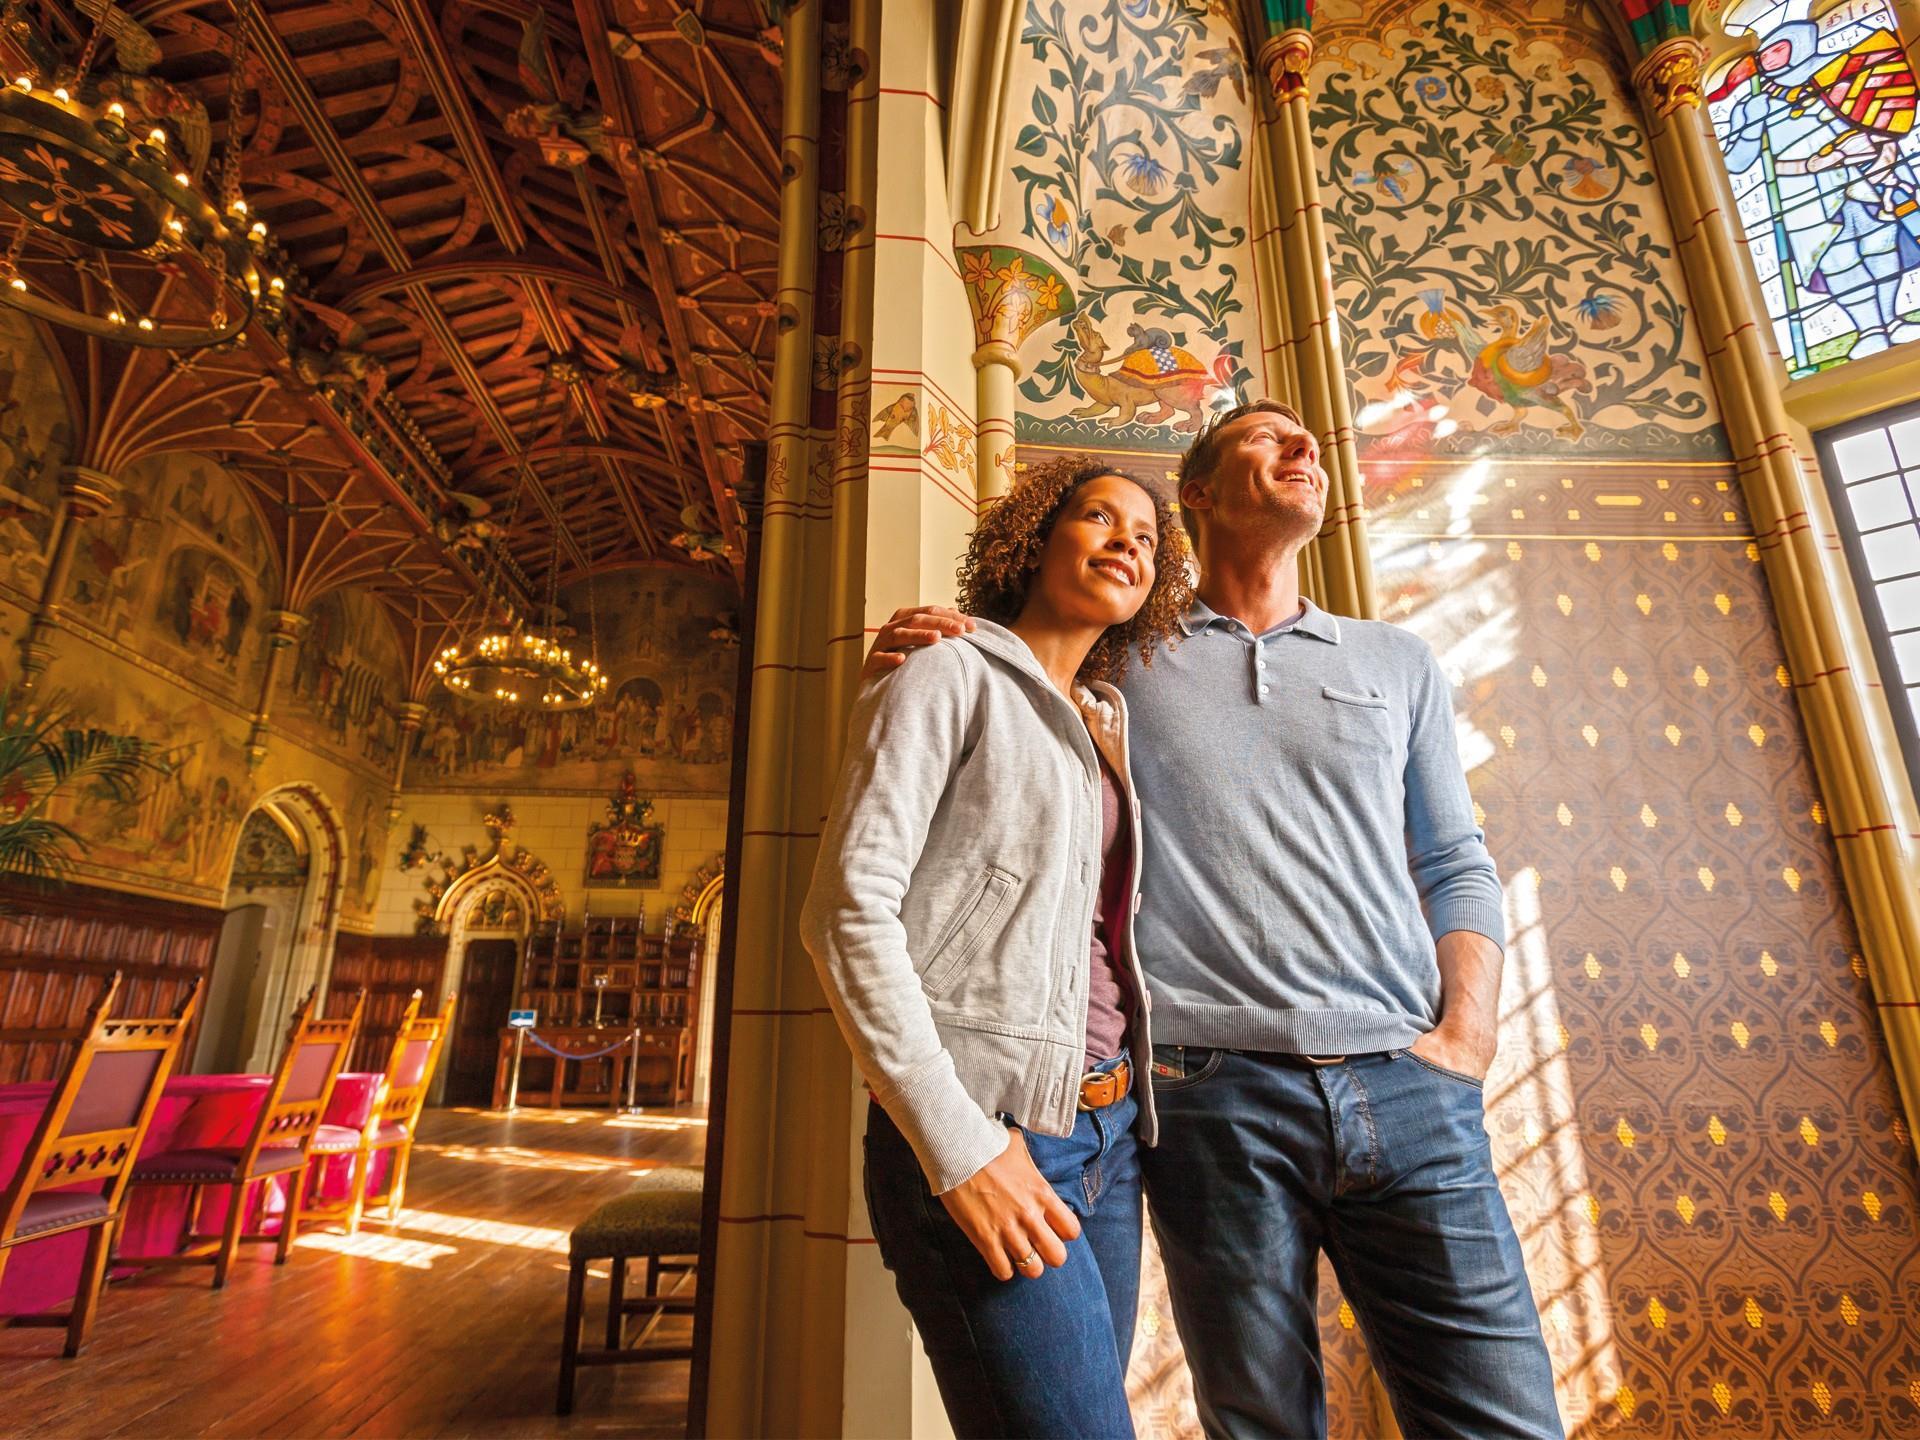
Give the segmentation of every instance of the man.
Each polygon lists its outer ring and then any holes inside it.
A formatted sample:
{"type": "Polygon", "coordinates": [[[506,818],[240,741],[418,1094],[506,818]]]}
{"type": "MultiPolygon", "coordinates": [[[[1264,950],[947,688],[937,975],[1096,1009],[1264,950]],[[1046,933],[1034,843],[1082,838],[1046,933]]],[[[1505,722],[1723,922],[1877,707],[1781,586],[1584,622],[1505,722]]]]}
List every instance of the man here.
{"type": "MultiPolygon", "coordinates": [[[[1425,642],[1387,623],[1337,619],[1300,597],[1295,559],[1322,527],[1327,483],[1315,440],[1288,407],[1260,400],[1228,412],[1197,439],[1180,466],[1179,497],[1201,572],[1182,642],[1127,678],[1134,776],[1148,825],[1137,937],[1150,992],[1160,1144],[1141,1153],[1148,1198],[1203,1423],[1211,1436],[1323,1436],[1327,1422],[1316,1313],[1318,1254],[1329,1255],[1407,1435],[1560,1437],[1553,1380],[1517,1238],[1494,1177],[1480,1084],[1494,1057],[1504,926],[1501,890],[1473,811],[1455,743],[1450,688],[1425,642]]],[[[966,628],[956,611],[900,611],[877,640],[870,671],[898,662],[896,652],[966,628]]]]}

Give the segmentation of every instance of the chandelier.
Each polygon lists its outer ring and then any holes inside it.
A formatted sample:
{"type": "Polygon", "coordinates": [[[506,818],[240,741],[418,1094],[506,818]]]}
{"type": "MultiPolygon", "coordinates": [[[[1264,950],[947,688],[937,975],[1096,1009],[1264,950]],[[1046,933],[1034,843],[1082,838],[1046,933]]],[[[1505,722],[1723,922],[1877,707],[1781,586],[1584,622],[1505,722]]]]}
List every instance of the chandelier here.
{"type": "Polygon", "coordinates": [[[144,28],[107,0],[81,0],[80,8],[96,21],[75,63],[59,63],[49,45],[18,18],[19,0],[7,0],[0,21],[15,54],[27,57],[0,87],[0,202],[16,216],[12,235],[0,240],[0,303],[60,326],[136,346],[191,350],[237,340],[256,313],[277,317],[283,307],[286,281],[261,272],[269,237],[265,223],[251,217],[239,186],[240,123],[247,0],[236,0],[223,155],[217,175],[203,178],[212,132],[204,106],[187,92],[147,72],[160,58],[159,46],[144,28]],[[95,69],[104,42],[111,42],[113,69],[95,69]]]}
{"type": "Polygon", "coordinates": [[[470,644],[447,646],[435,660],[433,669],[450,691],[463,697],[536,710],[561,711],[583,709],[595,703],[607,688],[607,678],[592,659],[575,660],[571,650],[533,629],[518,627],[484,633],[470,644]]]}
{"type": "MultiPolygon", "coordinates": [[[[592,581],[588,580],[590,655],[576,659],[566,640],[574,633],[565,626],[557,592],[563,507],[556,496],[551,506],[550,527],[552,533],[542,625],[531,625],[513,616],[505,598],[506,538],[511,536],[530,474],[529,462],[522,450],[513,498],[504,523],[493,537],[495,562],[481,613],[508,613],[511,624],[490,628],[442,649],[433,662],[433,670],[450,692],[465,699],[488,702],[500,707],[554,712],[586,709],[602,699],[609,682],[597,663],[597,618],[594,612],[592,581]]],[[[557,379],[567,390],[560,437],[560,451],[565,454],[573,403],[571,389],[584,382],[585,372],[571,356],[557,355],[548,362],[535,403],[534,416],[543,412],[551,383],[557,379]]]]}

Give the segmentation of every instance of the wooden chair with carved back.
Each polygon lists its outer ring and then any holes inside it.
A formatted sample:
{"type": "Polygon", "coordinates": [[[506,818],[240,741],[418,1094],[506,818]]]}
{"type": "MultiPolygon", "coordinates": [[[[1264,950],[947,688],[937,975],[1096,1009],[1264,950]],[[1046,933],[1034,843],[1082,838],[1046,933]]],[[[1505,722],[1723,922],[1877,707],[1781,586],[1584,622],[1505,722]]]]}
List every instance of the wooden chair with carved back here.
{"type": "Polygon", "coordinates": [[[369,1198],[368,1191],[374,1157],[384,1150],[395,1150],[385,1194],[371,1198],[387,1207],[388,1218],[396,1217],[404,1194],[407,1167],[419,1120],[443,1046],[451,1027],[455,1001],[451,997],[441,1015],[418,1015],[423,993],[415,989],[400,1020],[378,1091],[365,1123],[358,1129],[323,1124],[311,1152],[315,1159],[352,1153],[355,1159],[348,1195],[342,1201],[318,1203],[306,1198],[300,1223],[319,1220],[341,1222],[349,1235],[356,1233],[369,1198]]]}
{"type": "Polygon", "coordinates": [[[76,1357],[86,1342],[105,1274],[110,1242],[125,1212],[127,1190],[142,1144],[189,1027],[205,981],[197,981],[172,1018],[107,1018],[122,978],[116,971],[87,1017],[86,1030],[60,1078],[17,1171],[0,1196],[0,1274],[15,1246],[84,1228],[89,1232],[70,1314],[14,1317],[13,1324],[65,1325],[65,1356],[76,1357]]]}
{"type": "Polygon", "coordinates": [[[361,990],[348,1017],[329,1019],[313,1018],[317,991],[310,990],[294,1011],[286,1048],[246,1141],[240,1146],[169,1151],[143,1159],[133,1168],[134,1185],[187,1185],[192,1190],[177,1254],[115,1258],[126,1263],[144,1265],[213,1264],[215,1290],[223,1287],[240,1244],[275,1243],[277,1264],[285,1264],[300,1223],[297,1191],[306,1166],[309,1148],[320,1126],[356,1032],[366,998],[361,990]],[[290,1199],[278,1236],[244,1235],[247,1191],[255,1182],[288,1177],[290,1199]],[[231,1190],[229,1210],[220,1236],[202,1235],[196,1229],[202,1192],[209,1186],[231,1190]]]}

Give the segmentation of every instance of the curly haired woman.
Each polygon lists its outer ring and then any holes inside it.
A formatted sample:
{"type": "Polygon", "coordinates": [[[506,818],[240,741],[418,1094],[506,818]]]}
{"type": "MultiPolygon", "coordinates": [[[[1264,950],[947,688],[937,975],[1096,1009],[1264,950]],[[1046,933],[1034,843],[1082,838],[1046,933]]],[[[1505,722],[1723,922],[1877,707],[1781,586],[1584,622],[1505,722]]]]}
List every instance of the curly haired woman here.
{"type": "Polygon", "coordinates": [[[862,691],[804,915],[805,937],[840,1025],[873,1092],[865,1143],[867,1200],[879,1249],[918,1328],[959,1436],[1132,1436],[1124,1382],[1136,1311],[1142,1213],[1136,1145],[1155,1141],[1150,1097],[1130,1058],[1152,1054],[1131,935],[1141,836],[1128,767],[1125,704],[1111,682],[1173,637],[1190,598],[1186,539],[1168,505],[1096,460],[1071,456],[1041,466],[982,518],[960,570],[960,605],[977,620],[962,642],[925,647],[862,691]]]}

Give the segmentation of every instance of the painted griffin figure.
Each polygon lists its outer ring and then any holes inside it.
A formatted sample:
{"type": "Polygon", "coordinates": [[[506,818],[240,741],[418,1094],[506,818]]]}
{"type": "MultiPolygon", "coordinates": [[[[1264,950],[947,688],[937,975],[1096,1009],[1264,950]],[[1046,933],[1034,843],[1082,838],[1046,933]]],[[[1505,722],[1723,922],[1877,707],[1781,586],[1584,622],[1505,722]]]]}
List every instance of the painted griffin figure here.
{"type": "Polygon", "coordinates": [[[1549,353],[1550,321],[1539,316],[1521,333],[1521,312],[1511,304],[1497,304],[1487,312],[1489,319],[1501,329],[1497,338],[1483,342],[1462,319],[1455,319],[1456,338],[1474,363],[1467,383],[1499,406],[1507,406],[1511,414],[1488,428],[1492,434],[1511,434],[1519,429],[1529,408],[1542,407],[1557,411],[1565,420],[1559,431],[1567,439],[1579,439],[1586,429],[1571,401],[1573,394],[1592,394],[1593,388],[1585,365],[1569,356],[1549,353]]]}

